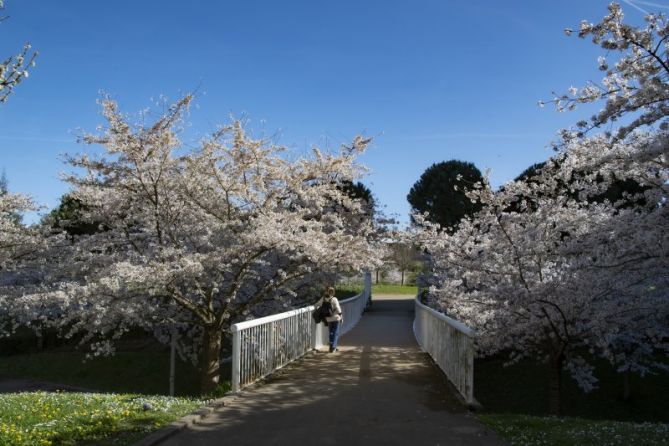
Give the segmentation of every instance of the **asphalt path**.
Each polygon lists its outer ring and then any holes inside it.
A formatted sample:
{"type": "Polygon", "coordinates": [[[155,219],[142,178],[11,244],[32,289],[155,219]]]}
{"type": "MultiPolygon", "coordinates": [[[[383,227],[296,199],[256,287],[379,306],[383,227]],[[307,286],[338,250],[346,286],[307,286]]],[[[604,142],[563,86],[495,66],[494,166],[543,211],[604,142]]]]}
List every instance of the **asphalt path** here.
{"type": "Polygon", "coordinates": [[[502,441],[492,432],[479,423],[454,395],[443,374],[417,345],[412,332],[413,300],[411,296],[375,296],[371,310],[366,313],[356,327],[341,338],[339,352],[330,354],[324,351],[314,352],[287,366],[262,383],[242,392],[238,398],[197,424],[167,439],[160,445],[298,445],[502,445],[502,441]]]}

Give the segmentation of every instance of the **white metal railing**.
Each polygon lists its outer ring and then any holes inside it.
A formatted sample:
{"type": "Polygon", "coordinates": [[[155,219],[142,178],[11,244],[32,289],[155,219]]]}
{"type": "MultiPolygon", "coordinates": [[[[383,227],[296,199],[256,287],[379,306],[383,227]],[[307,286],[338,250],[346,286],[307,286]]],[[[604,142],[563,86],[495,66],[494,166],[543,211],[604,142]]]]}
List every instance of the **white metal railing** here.
{"type": "MultiPolygon", "coordinates": [[[[347,299],[341,300],[340,304],[342,311],[343,322],[340,327],[340,336],[351,330],[360,320],[369,300],[371,293],[371,273],[365,273],[364,278],[364,288],[362,293],[347,299]]],[[[327,334],[327,328],[323,323],[321,327],[327,334]]],[[[323,345],[327,343],[324,341],[323,345]]]]}
{"type": "MultiPolygon", "coordinates": [[[[327,343],[327,327],[315,323],[311,315],[316,306],[312,305],[303,308],[235,324],[231,328],[233,337],[232,354],[232,391],[236,392],[302,356],[312,349],[318,348],[327,343]]],[[[344,322],[340,328],[341,335],[354,327],[360,319],[367,303],[371,292],[371,273],[365,273],[365,286],[363,292],[351,298],[341,301],[344,322]]]]}
{"type": "Polygon", "coordinates": [[[473,394],[474,358],[474,343],[475,331],[463,324],[421,303],[417,297],[415,303],[414,335],[421,348],[430,355],[462,396],[467,404],[476,405],[473,394]]]}

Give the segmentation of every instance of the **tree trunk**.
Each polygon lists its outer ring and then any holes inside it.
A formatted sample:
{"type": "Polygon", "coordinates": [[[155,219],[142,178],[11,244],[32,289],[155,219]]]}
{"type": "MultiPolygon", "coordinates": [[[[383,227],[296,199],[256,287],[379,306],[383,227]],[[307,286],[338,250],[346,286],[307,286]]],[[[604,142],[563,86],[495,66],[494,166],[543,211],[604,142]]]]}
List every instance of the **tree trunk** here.
{"type": "Polygon", "coordinates": [[[629,401],[631,396],[631,389],[630,382],[631,374],[629,370],[629,369],[624,372],[623,377],[623,386],[624,384],[623,393],[623,400],[625,401],[629,401]]]}
{"type": "Polygon", "coordinates": [[[375,283],[378,284],[379,284],[379,276],[380,270],[378,269],[376,269],[376,279],[375,283]]]}
{"type": "Polygon", "coordinates": [[[555,357],[551,358],[551,365],[549,389],[549,412],[553,415],[560,415],[561,397],[561,375],[564,358],[563,354],[560,354],[555,357]]]}
{"type": "Polygon", "coordinates": [[[405,271],[403,270],[401,270],[401,284],[403,287],[404,283],[404,279],[405,271]]]}
{"type": "Polygon", "coordinates": [[[200,391],[202,395],[210,394],[214,392],[219,383],[220,369],[220,354],[222,338],[222,330],[216,328],[211,326],[206,326],[204,330],[200,368],[200,391]]]}
{"type": "Polygon", "coordinates": [[[44,331],[40,329],[36,331],[37,343],[37,350],[41,352],[42,351],[44,351],[45,347],[44,331]]]}

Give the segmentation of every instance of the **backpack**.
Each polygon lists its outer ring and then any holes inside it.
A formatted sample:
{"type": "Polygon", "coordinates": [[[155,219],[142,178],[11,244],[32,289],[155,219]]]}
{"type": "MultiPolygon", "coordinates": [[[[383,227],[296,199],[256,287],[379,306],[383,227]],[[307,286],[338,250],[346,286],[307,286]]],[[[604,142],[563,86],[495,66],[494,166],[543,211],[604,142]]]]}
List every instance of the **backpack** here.
{"type": "Polygon", "coordinates": [[[323,320],[328,317],[332,317],[334,314],[334,312],[331,301],[324,300],[318,311],[320,318],[323,320]]]}

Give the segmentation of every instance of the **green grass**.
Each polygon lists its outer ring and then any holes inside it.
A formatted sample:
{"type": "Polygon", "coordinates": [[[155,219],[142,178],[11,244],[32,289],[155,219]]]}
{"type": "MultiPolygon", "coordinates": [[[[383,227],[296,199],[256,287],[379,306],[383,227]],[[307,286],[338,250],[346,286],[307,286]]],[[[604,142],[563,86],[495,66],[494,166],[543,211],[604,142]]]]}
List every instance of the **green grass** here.
{"type": "MultiPolygon", "coordinates": [[[[75,444],[80,445],[110,445],[131,444],[158,427],[184,415],[203,404],[204,400],[197,398],[172,398],[161,396],[169,392],[169,351],[154,342],[141,339],[121,343],[127,349],[109,357],[98,357],[85,360],[85,354],[66,346],[46,352],[0,356],[0,379],[35,379],[57,384],[76,386],[98,392],[113,392],[119,395],[104,394],[50,393],[42,392],[0,395],[0,446],[21,445],[75,444]],[[146,411],[141,408],[146,401],[155,409],[146,411]]],[[[177,360],[175,390],[177,395],[195,396],[199,393],[199,376],[197,368],[188,363],[177,360]]],[[[230,390],[230,364],[223,364],[222,382],[211,397],[218,397],[230,390]]]]}
{"type": "MultiPolygon", "coordinates": [[[[379,283],[379,284],[372,284],[372,297],[376,294],[408,295],[416,296],[417,292],[417,286],[413,285],[403,285],[379,283]]],[[[364,288],[362,284],[342,284],[335,287],[336,292],[336,296],[339,300],[355,296],[361,292],[364,288]]]]}
{"type": "Polygon", "coordinates": [[[335,296],[340,300],[346,299],[354,296],[362,292],[364,288],[362,284],[342,284],[335,287],[335,296]]]}
{"type": "MultiPolygon", "coordinates": [[[[561,411],[562,415],[592,419],[643,422],[669,422],[669,372],[640,377],[634,374],[631,378],[631,397],[628,401],[623,400],[623,376],[616,372],[606,361],[595,361],[595,375],[599,380],[598,387],[589,393],[584,393],[567,373],[563,373],[561,411]]],[[[503,367],[504,360],[500,358],[476,360],[474,390],[475,396],[486,412],[523,414],[539,416],[548,415],[548,383],[549,369],[546,365],[527,360],[513,366],[503,367]]]]}
{"type": "Polygon", "coordinates": [[[191,412],[203,404],[204,400],[125,394],[105,394],[32,392],[0,395],[0,446],[97,445],[126,445],[134,442],[156,429],[191,412]]]}
{"type": "MultiPolygon", "coordinates": [[[[165,352],[119,352],[113,356],[98,357],[87,360],[82,352],[61,351],[8,356],[0,362],[0,378],[35,379],[61,384],[66,384],[104,392],[156,394],[167,394],[169,390],[169,355],[165,352]]],[[[196,395],[198,379],[196,368],[179,360],[175,372],[175,392],[181,395],[196,395]]]]}
{"type": "Polygon", "coordinates": [[[641,445],[650,446],[669,445],[669,424],[620,422],[614,421],[597,421],[575,418],[542,417],[510,414],[480,414],[476,417],[489,427],[497,432],[513,446],[518,445],[586,446],[615,445],[625,446],[630,445],[641,445]]]}
{"type": "Polygon", "coordinates": [[[561,418],[548,416],[548,366],[527,360],[512,366],[504,367],[504,360],[500,358],[478,359],[475,364],[475,396],[484,408],[476,417],[498,433],[512,445],[565,445],[669,445],[669,400],[669,373],[631,377],[631,399],[623,400],[623,377],[604,361],[595,361],[595,373],[599,380],[598,388],[587,394],[580,390],[574,381],[567,374],[563,374],[561,413],[567,417],[561,418]]]}
{"type": "Polygon", "coordinates": [[[385,284],[382,283],[378,284],[372,284],[372,297],[375,294],[386,294],[403,295],[407,295],[416,296],[417,292],[417,286],[413,285],[407,285],[385,284]]]}

